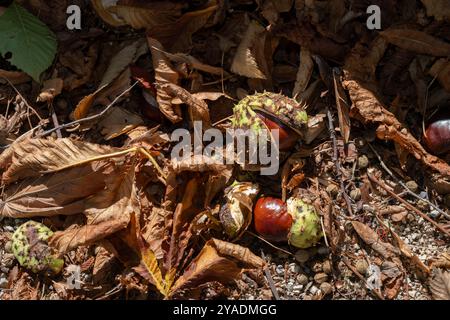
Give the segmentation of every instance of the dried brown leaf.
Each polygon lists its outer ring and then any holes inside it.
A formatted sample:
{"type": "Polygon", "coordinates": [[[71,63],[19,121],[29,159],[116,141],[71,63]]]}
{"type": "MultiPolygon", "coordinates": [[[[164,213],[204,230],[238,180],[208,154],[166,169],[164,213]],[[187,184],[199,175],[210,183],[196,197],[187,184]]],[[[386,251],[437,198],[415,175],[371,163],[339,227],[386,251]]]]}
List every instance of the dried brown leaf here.
{"type": "Polygon", "coordinates": [[[64,83],[62,79],[60,78],[55,78],[46,81],[43,83],[43,87],[37,99],[37,102],[49,102],[53,101],[53,99],[61,93],[63,88],[64,83]]]}
{"type": "Polygon", "coordinates": [[[433,275],[429,283],[430,288],[434,300],[450,300],[450,271],[444,271],[441,269],[433,269],[433,275]]]}
{"type": "Polygon", "coordinates": [[[421,54],[430,55],[435,56],[442,57],[450,55],[450,44],[442,41],[424,32],[415,30],[407,29],[388,29],[388,30],[380,32],[381,36],[382,36],[389,42],[403,49],[409,50],[421,54]]]}
{"type": "Polygon", "coordinates": [[[429,70],[429,74],[437,78],[439,82],[447,92],[450,92],[450,61],[445,60],[447,59],[442,58],[442,59],[437,60],[429,70]]]}
{"type": "Polygon", "coordinates": [[[255,255],[248,249],[238,245],[211,238],[205,245],[200,253],[188,267],[183,274],[175,283],[171,290],[171,295],[175,294],[177,291],[193,287],[207,282],[216,281],[222,283],[226,283],[235,280],[243,268],[262,268],[264,265],[264,260],[255,255]]]}
{"type": "Polygon", "coordinates": [[[1,69],[0,70],[0,84],[4,84],[7,82],[2,78],[5,78],[9,80],[13,85],[16,85],[31,81],[31,77],[26,74],[26,73],[18,71],[9,71],[1,69]]]}
{"type": "Polygon", "coordinates": [[[449,4],[447,0],[421,0],[423,4],[426,8],[428,17],[429,16],[433,16],[439,21],[450,18],[450,8],[449,4]]]}
{"type": "Polygon", "coordinates": [[[139,115],[130,112],[122,108],[118,107],[113,107],[108,113],[98,124],[99,128],[101,128],[101,132],[104,137],[106,141],[113,139],[119,136],[127,133],[140,125],[144,124],[143,119],[139,115]]]}
{"type": "Polygon", "coordinates": [[[386,259],[395,257],[399,255],[400,253],[398,249],[390,244],[391,243],[384,242],[379,238],[378,234],[367,225],[357,221],[352,221],[352,225],[358,234],[365,243],[372,247],[373,251],[374,250],[386,259]]]}
{"type": "Polygon", "coordinates": [[[340,132],[346,144],[349,142],[350,132],[351,126],[349,112],[350,108],[347,96],[342,86],[341,81],[339,75],[333,72],[333,80],[335,95],[336,103],[338,114],[340,132]]]}
{"type": "Polygon", "coordinates": [[[303,48],[300,53],[300,63],[297,74],[296,80],[293,91],[292,96],[296,97],[303,93],[306,89],[311,78],[312,73],[314,68],[314,65],[311,54],[307,49],[303,48]]]}

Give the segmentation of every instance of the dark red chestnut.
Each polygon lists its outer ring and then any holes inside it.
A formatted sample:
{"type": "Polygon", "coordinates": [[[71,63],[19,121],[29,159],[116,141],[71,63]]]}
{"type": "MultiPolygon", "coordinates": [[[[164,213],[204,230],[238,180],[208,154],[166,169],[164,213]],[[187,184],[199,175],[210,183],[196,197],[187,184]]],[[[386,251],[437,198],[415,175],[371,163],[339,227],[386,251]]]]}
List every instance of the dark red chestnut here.
{"type": "Polygon", "coordinates": [[[280,121],[273,118],[266,114],[260,112],[256,112],[259,118],[264,122],[268,129],[269,130],[279,129],[279,144],[280,142],[279,149],[281,151],[287,151],[294,147],[300,136],[292,129],[280,121]]]}
{"type": "Polygon", "coordinates": [[[446,116],[433,121],[427,126],[424,136],[424,141],[428,149],[434,154],[438,155],[446,153],[450,151],[450,116],[446,116]]]}
{"type": "Polygon", "coordinates": [[[254,210],[254,223],[256,232],[268,240],[278,242],[288,240],[288,236],[293,220],[292,216],[288,213],[286,203],[280,199],[271,197],[261,197],[256,203],[254,210]]]}

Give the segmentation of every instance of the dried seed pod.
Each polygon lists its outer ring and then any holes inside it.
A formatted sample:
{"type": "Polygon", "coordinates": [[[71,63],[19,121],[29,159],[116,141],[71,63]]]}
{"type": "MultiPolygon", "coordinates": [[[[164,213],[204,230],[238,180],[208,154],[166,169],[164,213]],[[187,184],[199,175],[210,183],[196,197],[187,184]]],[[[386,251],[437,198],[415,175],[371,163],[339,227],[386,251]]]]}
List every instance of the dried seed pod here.
{"type": "Polygon", "coordinates": [[[48,246],[47,240],[52,236],[53,232],[43,224],[33,221],[28,221],[20,226],[14,233],[12,237],[12,249],[13,253],[20,265],[31,270],[33,273],[44,272],[51,274],[58,274],[62,269],[65,260],[59,258],[56,250],[48,246]]]}
{"type": "Polygon", "coordinates": [[[241,100],[234,108],[233,127],[243,129],[251,129],[257,134],[264,129],[278,129],[279,133],[280,151],[286,151],[293,147],[299,138],[303,136],[303,131],[308,121],[308,116],[303,107],[295,100],[276,93],[265,92],[248,96],[241,100]]]}
{"type": "Polygon", "coordinates": [[[252,219],[252,214],[253,202],[259,191],[259,185],[248,182],[236,182],[225,190],[225,202],[221,207],[219,214],[219,217],[226,234],[232,239],[238,239],[250,224],[252,219]]]}

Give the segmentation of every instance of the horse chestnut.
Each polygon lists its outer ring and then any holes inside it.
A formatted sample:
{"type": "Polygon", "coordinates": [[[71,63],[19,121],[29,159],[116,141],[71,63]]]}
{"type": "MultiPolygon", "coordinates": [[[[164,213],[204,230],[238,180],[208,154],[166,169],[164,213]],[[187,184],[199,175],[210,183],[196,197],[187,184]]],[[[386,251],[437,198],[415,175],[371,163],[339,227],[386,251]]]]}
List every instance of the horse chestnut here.
{"type": "Polygon", "coordinates": [[[263,113],[259,111],[256,111],[257,116],[262,120],[267,127],[268,130],[278,130],[279,134],[279,151],[288,151],[293,148],[299,139],[299,135],[292,129],[280,121],[269,115],[263,113]]]}
{"type": "Polygon", "coordinates": [[[322,236],[322,231],[319,217],[316,212],[313,206],[298,198],[292,197],[285,203],[281,199],[270,197],[264,197],[257,200],[254,210],[254,221],[256,231],[262,236],[268,240],[278,242],[287,241],[292,245],[299,248],[308,248],[316,244],[322,236]]]}
{"type": "Polygon", "coordinates": [[[424,135],[424,141],[429,150],[433,153],[437,155],[446,153],[450,151],[450,116],[447,116],[436,120],[430,123],[427,128],[424,135]]]}
{"type": "Polygon", "coordinates": [[[286,203],[280,199],[271,197],[261,197],[256,203],[254,210],[254,217],[255,231],[268,240],[277,242],[286,241],[288,240],[288,235],[293,222],[292,216],[287,211],[286,203]]]}

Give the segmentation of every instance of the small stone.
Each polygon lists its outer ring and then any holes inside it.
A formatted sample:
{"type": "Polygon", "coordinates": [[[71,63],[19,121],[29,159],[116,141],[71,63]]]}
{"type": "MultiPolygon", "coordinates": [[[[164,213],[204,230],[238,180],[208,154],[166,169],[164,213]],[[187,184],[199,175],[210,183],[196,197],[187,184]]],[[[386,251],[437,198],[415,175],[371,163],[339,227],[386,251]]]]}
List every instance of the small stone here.
{"type": "Polygon", "coordinates": [[[317,273],[314,277],[314,281],[318,283],[319,284],[320,284],[327,281],[328,279],[328,275],[324,273],[317,273]]]}
{"type": "Polygon", "coordinates": [[[314,264],[312,268],[312,270],[316,273],[322,272],[323,269],[322,264],[323,263],[317,262],[315,263],[314,264]]]}
{"type": "Polygon", "coordinates": [[[325,260],[322,265],[323,272],[327,274],[331,274],[332,270],[332,266],[330,261],[329,260],[325,260]]]}
{"type": "Polygon", "coordinates": [[[363,155],[358,158],[358,168],[363,169],[367,168],[369,163],[369,161],[366,155],[363,155]]]}
{"type": "Polygon", "coordinates": [[[428,215],[431,217],[429,218],[436,219],[440,216],[440,212],[436,210],[431,210],[433,211],[430,211],[428,215]]]}
{"type": "Polygon", "coordinates": [[[10,253],[12,253],[12,241],[7,241],[4,248],[5,252],[10,253]]]}
{"type": "Polygon", "coordinates": [[[303,298],[303,300],[312,300],[312,297],[309,295],[305,295],[303,298]]]}
{"type": "Polygon", "coordinates": [[[14,232],[14,228],[11,226],[8,225],[3,227],[4,231],[10,232],[12,233],[14,232]]]}
{"type": "Polygon", "coordinates": [[[356,268],[358,272],[362,275],[366,275],[368,267],[368,264],[366,260],[364,259],[360,259],[356,261],[356,268]]]}
{"type": "Polygon", "coordinates": [[[301,291],[303,289],[303,285],[294,285],[293,288],[294,291],[301,291]]]}
{"type": "Polygon", "coordinates": [[[415,193],[418,191],[418,186],[416,182],[412,180],[409,181],[405,183],[407,184],[405,184],[407,188],[411,191],[415,193]]]}
{"type": "Polygon", "coordinates": [[[320,286],[320,289],[323,294],[326,295],[330,294],[333,290],[333,288],[331,284],[327,282],[323,282],[320,286]]]}
{"type": "Polygon", "coordinates": [[[299,250],[295,253],[295,259],[300,263],[305,263],[309,258],[309,254],[307,250],[301,250],[303,249],[299,250]]]}
{"type": "Polygon", "coordinates": [[[0,277],[0,288],[5,289],[9,288],[8,287],[8,283],[9,283],[7,279],[4,277],[0,277]]]}
{"type": "Polygon", "coordinates": [[[361,198],[361,190],[358,188],[354,189],[350,192],[350,197],[355,201],[359,201],[361,198]]]}
{"type": "Polygon", "coordinates": [[[415,217],[414,214],[408,213],[406,217],[406,219],[409,223],[410,221],[410,223],[415,221],[415,217]]]}
{"type": "Polygon", "coordinates": [[[300,274],[297,276],[297,280],[298,284],[303,286],[307,284],[309,282],[308,277],[304,274],[300,274]]]}
{"type": "Polygon", "coordinates": [[[427,202],[423,200],[419,200],[417,203],[417,206],[420,210],[425,211],[429,209],[429,206],[427,202]]]}
{"type": "Polygon", "coordinates": [[[276,273],[281,276],[284,275],[284,271],[285,271],[283,266],[282,265],[278,265],[276,268],[276,273]]]}
{"type": "Polygon", "coordinates": [[[339,190],[339,187],[336,185],[332,183],[331,183],[326,187],[326,191],[330,194],[330,196],[334,197],[338,194],[339,190]]]}
{"type": "Polygon", "coordinates": [[[319,289],[315,286],[311,286],[311,288],[309,290],[312,295],[315,295],[319,289]]]}

